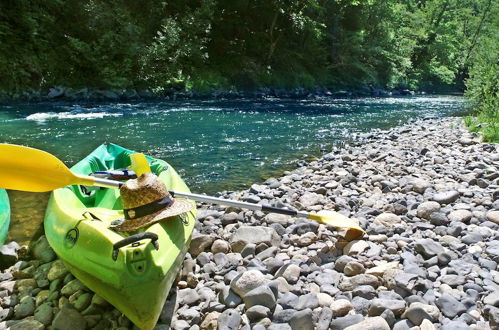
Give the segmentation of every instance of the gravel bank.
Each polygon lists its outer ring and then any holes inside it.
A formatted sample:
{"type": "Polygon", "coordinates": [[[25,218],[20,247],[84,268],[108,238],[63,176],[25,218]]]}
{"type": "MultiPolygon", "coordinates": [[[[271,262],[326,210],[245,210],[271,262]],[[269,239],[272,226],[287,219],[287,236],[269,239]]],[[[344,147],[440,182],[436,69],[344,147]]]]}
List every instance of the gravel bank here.
{"type": "MultiPolygon", "coordinates": [[[[347,242],[342,233],[310,221],[280,215],[204,205],[200,207],[196,230],[176,288],[172,289],[156,329],[281,329],[422,329],[499,329],[499,152],[497,145],[479,143],[478,139],[468,135],[457,118],[420,120],[388,131],[365,134],[359,143],[330,153],[277,179],[270,179],[245,191],[220,193],[228,198],[311,211],[330,209],[358,219],[368,234],[361,240],[347,242]]],[[[29,257],[17,262],[18,254],[27,255],[27,249],[12,243],[2,248],[4,265],[15,264],[0,274],[0,328],[23,329],[90,329],[133,328],[132,324],[115,309],[76,280],[56,257],[43,236],[29,248],[29,257]]]]}

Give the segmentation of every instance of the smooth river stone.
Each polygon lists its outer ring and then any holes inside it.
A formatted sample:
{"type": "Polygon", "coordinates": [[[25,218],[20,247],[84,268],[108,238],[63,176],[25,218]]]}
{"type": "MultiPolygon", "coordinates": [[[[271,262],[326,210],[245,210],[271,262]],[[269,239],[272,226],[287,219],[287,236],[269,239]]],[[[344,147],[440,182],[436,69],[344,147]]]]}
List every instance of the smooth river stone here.
{"type": "Polygon", "coordinates": [[[460,195],[458,191],[449,191],[437,193],[433,196],[433,200],[439,203],[440,204],[449,204],[454,202],[458,199],[460,195]]]}
{"type": "Polygon", "coordinates": [[[260,271],[256,270],[249,270],[241,274],[232,280],[230,286],[233,291],[241,297],[244,297],[245,294],[258,287],[269,284],[269,281],[260,271]]]}
{"type": "Polygon", "coordinates": [[[392,227],[397,224],[401,223],[401,219],[398,215],[391,213],[382,213],[375,218],[373,222],[375,224],[381,225],[387,227],[392,227]]]}
{"type": "Polygon", "coordinates": [[[440,208],[440,204],[434,201],[428,201],[430,202],[425,202],[421,204],[417,207],[417,216],[424,219],[429,219],[431,214],[432,213],[438,211],[440,208]]]}
{"type": "Polygon", "coordinates": [[[343,248],[343,253],[346,255],[353,255],[362,253],[362,252],[370,247],[368,243],[366,241],[362,240],[358,240],[350,242],[343,248]]]}
{"type": "Polygon", "coordinates": [[[487,221],[488,220],[494,223],[499,225],[499,211],[491,211],[486,214],[487,221]]]}
{"type": "Polygon", "coordinates": [[[390,326],[384,318],[377,316],[378,317],[374,317],[368,318],[361,322],[354,325],[352,325],[344,329],[345,330],[390,330],[390,326]]]}
{"type": "Polygon", "coordinates": [[[472,218],[472,214],[470,211],[466,210],[455,210],[448,214],[448,218],[450,221],[463,222],[467,222],[472,218]]]}

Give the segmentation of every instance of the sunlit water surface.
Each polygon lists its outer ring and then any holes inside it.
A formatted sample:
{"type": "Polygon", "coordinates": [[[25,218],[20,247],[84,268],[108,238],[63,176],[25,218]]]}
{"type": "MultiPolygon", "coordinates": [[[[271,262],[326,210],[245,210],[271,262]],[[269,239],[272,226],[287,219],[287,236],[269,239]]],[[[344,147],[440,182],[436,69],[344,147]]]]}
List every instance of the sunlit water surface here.
{"type": "MultiPolygon", "coordinates": [[[[87,103],[61,104],[49,103],[6,105],[0,106],[0,142],[26,145],[45,150],[57,156],[70,166],[104,142],[110,142],[166,160],[178,171],[193,191],[211,194],[218,191],[240,189],[267,178],[280,175],[284,170],[293,168],[297,161],[315,157],[330,150],[335,144],[355,140],[356,134],[377,128],[384,129],[403,124],[412,119],[422,117],[441,117],[454,115],[463,111],[464,101],[463,97],[445,96],[424,96],[419,97],[341,99],[287,100],[278,99],[222,101],[147,102],[125,103],[87,103]]],[[[42,194],[10,192],[12,202],[13,216],[9,238],[22,242],[29,240],[42,221],[47,194],[42,194]]]]}

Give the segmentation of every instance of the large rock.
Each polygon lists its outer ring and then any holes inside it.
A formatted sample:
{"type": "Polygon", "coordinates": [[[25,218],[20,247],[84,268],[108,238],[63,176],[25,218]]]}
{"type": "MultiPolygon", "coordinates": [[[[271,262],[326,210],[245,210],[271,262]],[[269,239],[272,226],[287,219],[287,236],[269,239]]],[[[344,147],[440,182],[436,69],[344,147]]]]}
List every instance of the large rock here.
{"type": "Polygon", "coordinates": [[[457,210],[450,212],[447,217],[450,221],[463,222],[468,222],[472,217],[472,213],[468,210],[457,210]]]}
{"type": "Polygon", "coordinates": [[[87,292],[78,296],[78,297],[73,303],[74,308],[81,312],[82,311],[86,309],[91,303],[92,298],[92,294],[87,292]]]}
{"type": "Polygon", "coordinates": [[[341,282],[339,286],[340,290],[346,291],[350,291],[353,290],[358,287],[364,285],[369,285],[375,288],[379,287],[379,280],[376,276],[364,274],[360,274],[349,278],[344,278],[342,282],[341,282]]]}
{"type": "Polygon", "coordinates": [[[223,304],[230,308],[234,308],[238,306],[242,301],[241,297],[233,292],[230,288],[226,286],[220,291],[219,296],[219,302],[223,304]]]}
{"type": "Polygon", "coordinates": [[[331,306],[332,303],[333,305],[334,299],[331,295],[330,295],[326,293],[320,292],[316,294],[317,296],[319,305],[323,307],[327,307],[331,306]]]}
{"type": "Polygon", "coordinates": [[[20,247],[17,243],[13,241],[0,247],[0,270],[6,269],[7,268],[13,265],[17,262],[18,258],[18,254],[17,253],[20,248],[20,247]]]}
{"type": "Polygon", "coordinates": [[[299,296],[298,301],[295,307],[299,310],[303,310],[308,308],[312,310],[313,310],[318,307],[319,307],[319,300],[317,294],[313,292],[310,293],[302,295],[299,296]]]}
{"type": "Polygon", "coordinates": [[[499,225],[499,211],[491,211],[486,214],[487,221],[488,220],[499,225]]]}
{"type": "Polygon", "coordinates": [[[300,204],[305,208],[313,206],[319,204],[323,204],[324,200],[324,196],[314,193],[306,193],[300,197],[299,200],[300,204]]]}
{"type": "Polygon", "coordinates": [[[417,208],[417,216],[424,219],[428,219],[429,221],[431,213],[438,211],[440,208],[440,204],[434,201],[429,201],[427,202],[421,203],[417,208]]]}
{"type": "Polygon", "coordinates": [[[416,325],[420,325],[425,319],[434,322],[438,322],[441,314],[437,306],[429,305],[418,302],[413,302],[407,309],[404,313],[402,317],[409,319],[412,323],[416,325]]]}
{"type": "Polygon", "coordinates": [[[34,314],[35,308],[35,300],[33,297],[29,296],[25,296],[21,299],[19,304],[15,306],[14,311],[16,320],[17,319],[21,319],[34,314]]]}
{"type": "Polygon", "coordinates": [[[422,194],[430,187],[431,187],[430,183],[428,181],[418,178],[416,178],[412,180],[413,190],[418,193],[422,194]]]}
{"type": "Polygon", "coordinates": [[[354,255],[362,253],[362,252],[370,247],[369,243],[363,240],[356,240],[348,243],[343,249],[343,253],[346,255],[354,255]]]}
{"type": "Polygon", "coordinates": [[[207,314],[206,315],[203,320],[200,326],[200,330],[215,330],[217,329],[218,319],[220,315],[220,312],[214,311],[207,314]]]}
{"type": "Polygon", "coordinates": [[[499,260],[499,241],[495,240],[495,241],[488,242],[487,245],[486,251],[497,263],[499,260]]]}
{"type": "Polygon", "coordinates": [[[374,275],[382,278],[386,271],[390,269],[398,269],[400,265],[399,262],[395,261],[391,262],[387,263],[388,262],[381,263],[374,267],[366,270],[365,273],[367,274],[374,275]]]}
{"type": "Polygon", "coordinates": [[[495,307],[499,307],[499,291],[494,291],[486,296],[483,301],[485,305],[491,305],[495,307]]]}
{"type": "Polygon", "coordinates": [[[228,253],[229,251],[229,244],[228,242],[224,240],[219,239],[214,241],[211,247],[211,251],[213,254],[220,253],[228,253]]]}
{"type": "Polygon", "coordinates": [[[345,330],[390,330],[390,326],[389,325],[384,318],[378,316],[376,317],[368,318],[361,322],[354,325],[352,325],[344,329],[345,330]]]}
{"type": "Polygon", "coordinates": [[[319,317],[316,323],[316,330],[328,330],[330,327],[330,323],[332,319],[333,315],[331,309],[327,307],[323,307],[319,315],[319,317]]]}
{"type": "Polygon", "coordinates": [[[445,250],[441,244],[431,239],[421,239],[416,241],[415,246],[415,251],[422,255],[425,259],[428,259],[438,255],[439,254],[445,252],[445,250]]]}
{"type": "Polygon", "coordinates": [[[438,211],[430,214],[430,218],[429,219],[431,224],[438,226],[446,226],[450,221],[447,216],[444,212],[438,212],[438,211]]]}
{"type": "Polygon", "coordinates": [[[68,329],[77,330],[82,330],[86,329],[87,324],[85,319],[78,311],[73,308],[69,304],[65,304],[61,309],[56,315],[52,324],[54,330],[64,330],[68,329]]]}
{"type": "Polygon", "coordinates": [[[447,317],[452,319],[452,318],[463,313],[467,310],[466,306],[451,295],[446,293],[440,297],[436,300],[436,304],[439,308],[442,313],[447,317]]]}
{"type": "Polygon", "coordinates": [[[45,236],[43,235],[34,243],[32,248],[31,250],[34,257],[35,258],[39,260],[43,263],[47,263],[52,261],[56,259],[56,255],[52,248],[50,246],[45,236]]]}
{"type": "Polygon", "coordinates": [[[63,87],[57,86],[59,87],[50,88],[48,93],[47,96],[48,99],[53,99],[58,98],[64,96],[65,90],[65,88],[63,87]]]}
{"type": "Polygon", "coordinates": [[[8,329],[13,330],[42,330],[45,328],[43,324],[36,320],[25,319],[9,327],[8,329]]]}
{"type": "Polygon", "coordinates": [[[110,90],[96,90],[91,94],[94,94],[90,97],[101,99],[99,98],[103,98],[107,100],[117,100],[119,99],[119,95],[116,93],[110,90]]]}
{"type": "Polygon", "coordinates": [[[335,318],[344,316],[348,314],[353,308],[352,304],[349,300],[345,299],[338,299],[333,302],[330,306],[330,307],[335,318]]]}
{"type": "Polygon", "coordinates": [[[43,303],[43,304],[39,306],[35,312],[34,317],[34,319],[46,326],[50,325],[52,322],[54,314],[54,308],[49,304],[51,303],[43,303]]]}
{"type": "Polygon", "coordinates": [[[375,299],[371,301],[371,303],[368,312],[369,316],[378,316],[382,314],[387,309],[393,312],[395,316],[401,315],[404,311],[406,307],[405,301],[401,300],[393,299],[375,299]]]}
{"type": "Polygon", "coordinates": [[[436,326],[430,321],[428,319],[424,319],[421,323],[420,326],[420,330],[437,330],[436,326]]]}
{"type": "Polygon", "coordinates": [[[231,281],[230,288],[237,294],[241,297],[244,297],[246,293],[260,286],[267,285],[269,281],[260,271],[256,270],[249,270],[239,275],[231,281]]]}
{"type": "Polygon", "coordinates": [[[288,323],[293,316],[296,311],[295,309],[281,309],[275,311],[272,317],[273,322],[278,323],[288,323]]]}
{"type": "Polygon", "coordinates": [[[245,314],[246,314],[251,323],[252,322],[258,321],[266,317],[270,316],[271,312],[269,308],[268,308],[264,306],[256,305],[252,307],[247,309],[245,314]]]}
{"type": "Polygon", "coordinates": [[[245,244],[252,243],[257,245],[261,243],[264,243],[268,245],[278,245],[280,240],[277,234],[273,228],[258,226],[240,226],[231,238],[231,242],[236,242],[241,241],[245,243],[245,244]]]}
{"type": "Polygon", "coordinates": [[[312,310],[308,309],[303,310],[295,312],[291,318],[290,322],[289,320],[289,325],[291,326],[292,330],[313,330],[314,328],[312,310]]]}
{"type": "Polygon", "coordinates": [[[387,227],[392,227],[396,225],[397,224],[401,223],[401,219],[398,215],[391,213],[382,213],[375,218],[373,222],[374,224],[381,225],[387,227]]]}
{"type": "Polygon", "coordinates": [[[201,298],[197,291],[194,289],[189,288],[185,288],[178,291],[177,295],[177,299],[180,305],[193,305],[198,303],[201,299],[201,298]]]}
{"type": "Polygon", "coordinates": [[[284,226],[288,226],[287,225],[290,220],[290,216],[286,215],[273,213],[269,213],[264,218],[266,222],[270,224],[275,223],[280,224],[284,226]]]}
{"type": "Polygon", "coordinates": [[[297,235],[292,235],[291,238],[291,242],[295,245],[302,247],[308,246],[318,240],[318,238],[316,234],[312,232],[308,232],[299,236],[297,235]]]}
{"type": "Polygon", "coordinates": [[[460,195],[458,191],[453,190],[451,191],[447,191],[438,193],[433,196],[433,200],[438,203],[441,204],[449,204],[454,202],[458,199],[460,195]]]}
{"type": "Polygon", "coordinates": [[[332,319],[330,323],[330,329],[335,330],[343,330],[350,326],[361,323],[364,319],[363,315],[357,314],[352,314],[354,315],[349,315],[342,317],[332,319]]]}
{"type": "Polygon", "coordinates": [[[264,306],[272,310],[276,304],[276,298],[274,294],[270,288],[266,285],[262,285],[246,293],[242,298],[245,304],[245,307],[248,309],[256,305],[264,306]]]}
{"type": "MultiPolygon", "coordinates": [[[[470,330],[474,329],[470,327],[465,321],[461,320],[457,319],[459,320],[454,320],[444,324],[440,327],[440,330],[470,330]]],[[[494,327],[493,330],[494,330],[498,329],[494,327]]],[[[474,328],[477,329],[479,328],[474,328]]],[[[484,329],[486,328],[481,328],[484,329]]]]}
{"type": "Polygon", "coordinates": [[[73,279],[75,280],[72,280],[62,287],[61,292],[64,295],[69,297],[75,293],[80,290],[86,290],[86,286],[81,282],[77,279],[73,279]]]}
{"type": "Polygon", "coordinates": [[[342,255],[342,256],[338,258],[335,262],[334,267],[337,271],[342,272],[343,272],[345,267],[349,262],[354,261],[355,261],[355,259],[351,257],[346,255],[342,255]]]}
{"type": "Polygon", "coordinates": [[[353,276],[364,273],[366,271],[365,270],[364,266],[360,263],[356,261],[351,261],[345,266],[344,270],[344,274],[348,276],[353,276]]]}
{"type": "Polygon", "coordinates": [[[218,329],[237,330],[238,330],[242,319],[240,313],[233,309],[228,309],[224,311],[218,316],[218,329]]]}
{"type": "Polygon", "coordinates": [[[193,235],[189,248],[189,253],[194,257],[198,256],[200,253],[211,248],[211,246],[216,239],[215,237],[207,235],[197,234],[199,235],[193,235]]]}
{"type": "Polygon", "coordinates": [[[69,272],[62,261],[60,259],[53,262],[51,267],[47,275],[47,277],[49,281],[53,281],[57,279],[61,279],[65,277],[68,273],[69,272]]]}
{"type": "Polygon", "coordinates": [[[287,264],[283,266],[275,273],[275,278],[282,277],[289,283],[292,284],[296,283],[300,277],[301,269],[300,267],[294,264],[287,264]]]}

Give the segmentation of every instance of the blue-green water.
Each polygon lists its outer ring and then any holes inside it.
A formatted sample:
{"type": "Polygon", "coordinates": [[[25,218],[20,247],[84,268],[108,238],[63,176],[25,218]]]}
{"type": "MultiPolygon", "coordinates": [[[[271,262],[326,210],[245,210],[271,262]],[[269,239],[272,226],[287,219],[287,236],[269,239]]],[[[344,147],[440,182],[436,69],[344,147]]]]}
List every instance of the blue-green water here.
{"type": "MultiPolygon", "coordinates": [[[[340,141],[354,140],[356,133],[369,131],[375,128],[385,129],[405,123],[413,118],[450,116],[463,109],[464,98],[447,96],[423,96],[419,97],[385,98],[290,100],[269,100],[207,101],[76,104],[23,104],[0,107],[0,142],[26,145],[42,149],[54,154],[68,165],[72,165],[103,142],[110,142],[166,160],[177,169],[194,192],[213,193],[217,191],[239,189],[268,177],[279,175],[283,170],[292,168],[296,162],[329,151],[334,144],[340,141]]],[[[18,213],[15,206],[12,213],[23,214],[21,208],[18,213]]]]}

